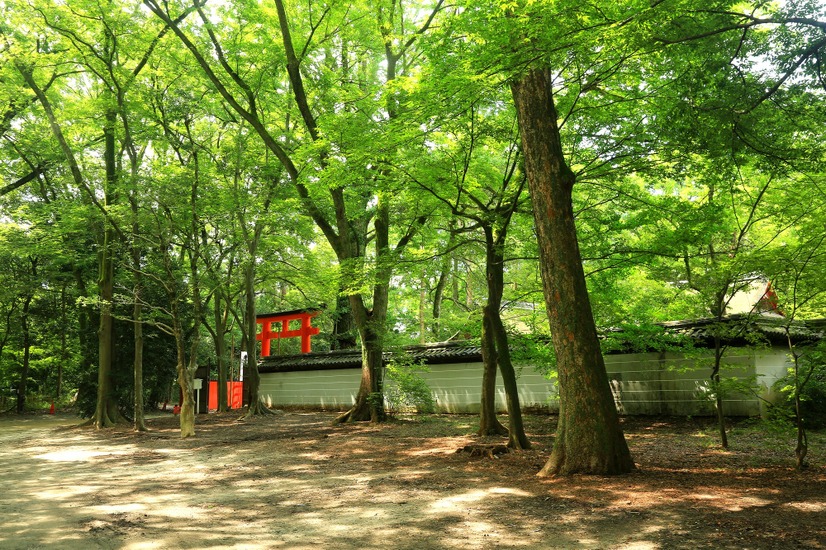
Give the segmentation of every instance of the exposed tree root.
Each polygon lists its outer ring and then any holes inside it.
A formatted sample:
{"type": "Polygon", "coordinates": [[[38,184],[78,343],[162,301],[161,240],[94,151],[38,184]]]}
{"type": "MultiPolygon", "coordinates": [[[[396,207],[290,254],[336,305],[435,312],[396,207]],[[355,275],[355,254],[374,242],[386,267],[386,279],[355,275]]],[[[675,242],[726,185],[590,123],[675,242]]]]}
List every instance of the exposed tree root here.
{"type": "Polygon", "coordinates": [[[252,417],[257,416],[263,416],[274,415],[278,414],[273,410],[269,409],[263,401],[259,399],[253,404],[249,406],[245,414],[238,418],[238,421],[244,421],[252,417]]]}
{"type": "Polygon", "coordinates": [[[512,433],[509,438],[509,443],[508,441],[507,447],[515,451],[527,450],[531,448],[531,444],[526,438],[522,440],[514,434],[512,433]]]}
{"type": "Polygon", "coordinates": [[[354,406],[334,419],[333,424],[335,425],[356,422],[365,422],[371,420],[369,408],[363,408],[360,410],[354,406]]]}
{"type": "Polygon", "coordinates": [[[333,425],[337,425],[355,422],[373,422],[377,423],[386,421],[387,417],[383,407],[372,407],[366,402],[361,403],[357,402],[354,406],[334,419],[333,425]]]}
{"type": "Polygon", "coordinates": [[[486,429],[481,426],[477,433],[478,435],[483,436],[509,436],[509,431],[507,427],[506,427],[494,416],[491,422],[491,425],[487,426],[486,429]]]}
{"type": "Polygon", "coordinates": [[[477,457],[498,458],[502,455],[510,452],[508,446],[500,444],[472,444],[459,448],[455,453],[460,453],[464,452],[469,453],[471,457],[477,457]]]}

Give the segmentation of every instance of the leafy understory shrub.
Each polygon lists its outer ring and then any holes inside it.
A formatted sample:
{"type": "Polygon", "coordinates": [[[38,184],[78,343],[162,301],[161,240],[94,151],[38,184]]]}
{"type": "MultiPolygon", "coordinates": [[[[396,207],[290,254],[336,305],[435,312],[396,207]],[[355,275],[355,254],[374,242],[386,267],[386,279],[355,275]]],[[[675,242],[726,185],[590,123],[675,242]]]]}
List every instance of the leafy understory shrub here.
{"type": "Polygon", "coordinates": [[[416,362],[409,354],[398,354],[386,365],[385,378],[390,382],[386,387],[385,391],[386,409],[389,415],[401,412],[431,413],[435,411],[435,399],[428,385],[420,373],[430,371],[427,367],[420,362],[416,362]]]}
{"type": "Polygon", "coordinates": [[[800,391],[801,418],[803,426],[808,429],[820,429],[826,427],[826,351],[817,349],[802,356],[800,360],[800,370],[797,374],[797,383],[795,383],[795,373],[793,368],[789,368],[787,375],[777,380],[773,387],[782,396],[774,404],[772,412],[773,419],[793,423],[796,417],[795,406],[795,392],[800,391]]]}

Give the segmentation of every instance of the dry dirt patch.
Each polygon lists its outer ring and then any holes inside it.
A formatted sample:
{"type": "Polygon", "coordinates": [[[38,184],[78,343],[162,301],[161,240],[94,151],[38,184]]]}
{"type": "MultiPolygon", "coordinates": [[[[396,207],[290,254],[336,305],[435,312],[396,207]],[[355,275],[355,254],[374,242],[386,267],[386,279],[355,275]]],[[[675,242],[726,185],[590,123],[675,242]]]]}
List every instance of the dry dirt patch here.
{"type": "Polygon", "coordinates": [[[716,449],[706,421],[626,419],[625,431],[640,471],[626,476],[542,480],[534,476],[548,456],[554,417],[529,416],[526,421],[534,450],[491,458],[455,452],[466,445],[501,443],[472,436],[476,417],[431,416],[381,425],[331,426],[332,413],[292,412],[236,423],[237,414],[199,416],[196,438],[180,440],[173,416],[151,419],[149,433],[137,434],[125,428],[103,431],[64,426],[77,421],[69,417],[0,417],[0,548],[111,548],[124,549],[187,548],[288,548],[293,549],[366,548],[431,549],[500,548],[604,548],[637,549],[706,548],[826,548],[826,473],[822,454],[813,456],[813,466],[803,474],[792,470],[791,448],[784,439],[775,447],[755,440],[755,429],[734,427],[731,452],[716,449]]]}

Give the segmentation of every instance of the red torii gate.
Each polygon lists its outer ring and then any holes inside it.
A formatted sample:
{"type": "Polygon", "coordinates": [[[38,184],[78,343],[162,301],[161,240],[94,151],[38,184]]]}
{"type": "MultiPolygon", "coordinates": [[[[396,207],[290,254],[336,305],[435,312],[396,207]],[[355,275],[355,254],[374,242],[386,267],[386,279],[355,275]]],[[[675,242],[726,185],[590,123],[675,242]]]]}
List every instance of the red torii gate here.
{"type": "Polygon", "coordinates": [[[312,318],[320,314],[320,309],[303,309],[290,311],[256,315],[256,324],[261,325],[261,329],[256,336],[257,340],[262,342],[261,347],[261,357],[270,356],[270,341],[274,339],[301,337],[301,353],[311,353],[311,337],[319,333],[319,329],[311,325],[312,318]],[[300,327],[291,329],[290,325],[292,321],[300,321],[300,327]]]}

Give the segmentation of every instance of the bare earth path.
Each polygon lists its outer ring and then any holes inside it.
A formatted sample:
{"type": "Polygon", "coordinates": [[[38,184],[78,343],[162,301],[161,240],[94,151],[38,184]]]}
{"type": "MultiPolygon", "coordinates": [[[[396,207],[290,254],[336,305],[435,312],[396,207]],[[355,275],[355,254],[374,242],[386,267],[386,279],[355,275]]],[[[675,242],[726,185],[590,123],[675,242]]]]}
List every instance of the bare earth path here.
{"type": "Polygon", "coordinates": [[[755,439],[755,430],[745,425],[731,431],[732,452],[717,450],[707,421],[626,419],[624,428],[640,471],[614,478],[577,477],[543,481],[534,476],[549,454],[554,417],[529,416],[527,425],[535,450],[490,459],[454,452],[478,439],[471,435],[476,418],[434,416],[376,426],[331,427],[332,413],[291,412],[239,424],[236,414],[199,416],[194,439],[180,440],[173,416],[149,420],[151,432],[137,435],[126,428],[101,432],[72,426],[78,419],[67,416],[0,416],[0,549],[65,549],[280,548],[317,550],[359,548],[421,549],[568,548],[665,549],[677,548],[826,548],[826,460],[821,447],[812,452],[812,468],[800,474],[792,470],[792,445],[784,438],[775,446],[755,439]]]}

